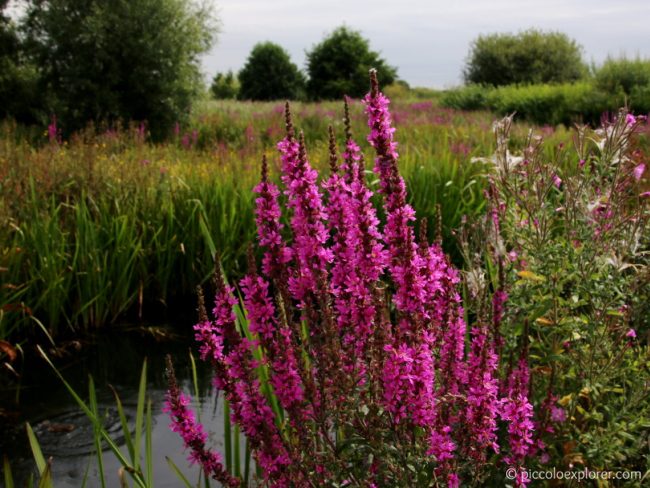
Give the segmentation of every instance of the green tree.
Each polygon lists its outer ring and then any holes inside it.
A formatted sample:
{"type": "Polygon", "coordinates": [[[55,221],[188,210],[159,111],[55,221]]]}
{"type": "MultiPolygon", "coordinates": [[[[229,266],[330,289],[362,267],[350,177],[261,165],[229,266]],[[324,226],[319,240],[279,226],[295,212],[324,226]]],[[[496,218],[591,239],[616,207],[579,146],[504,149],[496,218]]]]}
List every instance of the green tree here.
{"type": "Polygon", "coordinates": [[[302,98],[304,90],[304,75],[290,59],[289,53],[280,46],[271,42],[262,42],[254,46],[244,66],[238,74],[240,85],[239,99],[264,100],[297,99],[302,98]]]}
{"type": "Polygon", "coordinates": [[[239,90],[239,85],[237,80],[232,71],[229,70],[226,74],[220,73],[222,72],[217,73],[213,79],[210,89],[213,98],[218,99],[233,99],[237,97],[239,90]]]}
{"type": "Polygon", "coordinates": [[[27,11],[26,29],[33,59],[40,68],[42,87],[49,95],[48,110],[56,114],[66,132],[84,127],[88,122],[147,121],[153,137],[159,138],[167,134],[171,126],[188,113],[193,98],[199,93],[203,85],[198,57],[210,48],[214,39],[215,27],[206,5],[201,6],[189,0],[35,0],[30,0],[27,11]]]}
{"type": "Polygon", "coordinates": [[[35,67],[26,63],[23,54],[23,46],[14,22],[4,13],[9,0],[0,0],[0,118],[10,117],[22,122],[32,123],[36,121],[37,113],[35,109],[38,105],[38,93],[36,84],[37,76],[35,67]]]}
{"type": "Polygon", "coordinates": [[[464,78],[467,83],[486,84],[495,86],[512,84],[572,82],[581,78],[587,73],[587,68],[582,58],[582,48],[565,34],[558,32],[544,32],[533,28],[516,34],[496,34],[482,35],[472,42],[464,71],[464,78]]]}
{"type": "Polygon", "coordinates": [[[336,29],[321,42],[313,47],[311,51],[307,53],[307,63],[309,78],[307,89],[309,96],[314,99],[337,99],[345,95],[356,97],[361,97],[368,91],[367,74],[369,69],[375,68],[383,86],[388,86],[395,81],[397,74],[396,68],[388,65],[377,52],[371,50],[368,40],[362,37],[361,33],[343,26],[336,29]]]}

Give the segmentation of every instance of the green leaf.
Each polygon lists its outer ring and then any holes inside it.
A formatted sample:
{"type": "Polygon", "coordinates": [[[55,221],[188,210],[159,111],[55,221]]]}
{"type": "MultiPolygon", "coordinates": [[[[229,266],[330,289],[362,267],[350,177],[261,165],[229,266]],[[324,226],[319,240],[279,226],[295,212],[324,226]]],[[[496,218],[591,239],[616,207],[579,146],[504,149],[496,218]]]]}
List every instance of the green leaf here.
{"type": "Polygon", "coordinates": [[[5,488],[13,488],[15,487],[12,474],[11,468],[8,457],[4,454],[3,461],[3,468],[4,474],[5,488]]]}
{"type": "Polygon", "coordinates": [[[147,473],[147,481],[149,486],[154,486],[153,475],[153,463],[152,440],[152,402],[150,398],[147,403],[146,417],[145,436],[145,458],[147,473]]]}
{"type": "Polygon", "coordinates": [[[176,465],[171,458],[170,458],[166,456],[165,458],[171,470],[184,485],[187,488],[193,488],[191,484],[176,465]]]}
{"type": "Polygon", "coordinates": [[[45,469],[41,474],[41,477],[38,484],[38,488],[54,488],[51,471],[51,464],[48,462],[45,469]]]}
{"type": "Polygon", "coordinates": [[[142,431],[144,416],[146,385],[146,376],[147,364],[145,359],[143,363],[140,380],[136,410],[135,426],[134,445],[134,458],[133,463],[136,470],[138,470],[140,465],[140,448],[142,436],[142,431]]]}
{"type": "MultiPolygon", "coordinates": [[[[103,458],[102,453],[101,436],[97,425],[93,425],[94,433],[93,434],[99,473],[102,488],[106,487],[105,480],[103,458]]],[[[92,376],[89,376],[89,398],[90,408],[97,419],[101,418],[99,414],[94,383],[92,376]]]]}
{"type": "Polygon", "coordinates": [[[41,474],[46,470],[47,464],[41,450],[40,446],[36,437],[29,423],[26,423],[26,428],[29,442],[32,453],[36,463],[39,474],[41,474]]]}
{"type": "Polygon", "coordinates": [[[116,390],[111,386],[113,392],[120,421],[126,445],[132,462],[134,462],[135,458],[133,442],[128,424],[122,403],[116,390]]]}

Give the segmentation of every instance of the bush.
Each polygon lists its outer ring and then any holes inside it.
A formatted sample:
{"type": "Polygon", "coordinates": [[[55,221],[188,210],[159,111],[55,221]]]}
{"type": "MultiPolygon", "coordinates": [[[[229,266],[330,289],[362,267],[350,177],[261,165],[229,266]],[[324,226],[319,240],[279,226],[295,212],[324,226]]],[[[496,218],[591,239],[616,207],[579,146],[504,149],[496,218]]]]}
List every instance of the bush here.
{"type": "Polygon", "coordinates": [[[490,88],[479,85],[470,85],[463,87],[444,91],[441,100],[441,105],[459,110],[485,110],[489,109],[487,101],[487,96],[490,91],[490,88]]]}
{"type": "Polygon", "coordinates": [[[627,96],[630,104],[637,112],[650,112],[650,59],[645,60],[640,58],[632,59],[622,58],[618,59],[608,58],[600,68],[595,71],[595,83],[598,88],[608,93],[627,96]]]}
{"type": "Polygon", "coordinates": [[[213,98],[218,99],[236,99],[239,92],[239,85],[238,81],[231,71],[228,71],[225,75],[222,73],[217,73],[213,79],[210,89],[213,98]]]}
{"type": "Polygon", "coordinates": [[[544,151],[539,139],[533,136],[521,155],[511,155],[507,147],[511,117],[495,125],[497,150],[492,159],[488,209],[484,221],[465,236],[474,246],[465,246],[469,280],[482,293],[491,290],[503,290],[508,295],[500,331],[506,339],[502,353],[517,358],[523,342],[529,351],[533,396],[538,426],[533,453],[540,463],[562,470],[569,469],[646,471],[649,452],[650,409],[648,375],[650,364],[648,353],[649,324],[647,312],[650,281],[648,274],[650,239],[650,194],[647,190],[647,169],[636,143],[646,129],[645,122],[622,111],[615,121],[596,131],[579,129],[572,147],[562,150],[544,151]],[[484,256],[484,266],[478,266],[478,255],[484,256]]]}
{"type": "Polygon", "coordinates": [[[595,77],[597,86],[603,90],[613,93],[621,91],[629,96],[635,88],[650,86],[650,60],[619,58],[621,59],[608,58],[600,68],[596,70],[595,77]]]}
{"type": "Polygon", "coordinates": [[[582,59],[581,47],[565,34],[558,32],[545,32],[532,29],[515,34],[497,34],[481,35],[472,43],[463,74],[467,83],[484,84],[496,86],[525,83],[560,83],[576,81],[584,76],[587,72],[586,66],[582,59]]]}
{"type": "Polygon", "coordinates": [[[366,75],[369,69],[373,68],[377,70],[378,76],[384,85],[391,85],[395,80],[397,75],[396,68],[390,66],[381,58],[378,53],[370,50],[369,41],[362,37],[361,33],[343,26],[336,29],[321,42],[313,47],[311,51],[307,53],[307,63],[309,78],[307,89],[309,97],[316,100],[327,99],[339,99],[345,95],[356,98],[362,97],[367,90],[366,75]]]}
{"type": "Polygon", "coordinates": [[[47,115],[55,113],[64,131],[68,133],[85,127],[89,122],[113,124],[120,121],[147,121],[153,136],[157,138],[167,135],[174,124],[187,115],[193,99],[202,89],[199,55],[207,51],[212,43],[214,31],[210,14],[189,0],[138,0],[107,3],[99,0],[32,0],[28,5],[26,27],[33,61],[40,69],[41,89],[47,91],[49,100],[45,108],[47,115]]]}
{"type": "MultiPolygon", "coordinates": [[[[473,85],[446,91],[441,98],[441,105],[460,110],[488,110],[500,115],[515,114],[534,123],[554,125],[563,124],[567,126],[580,122],[598,125],[604,113],[615,111],[626,102],[623,94],[607,93],[599,89],[590,82],[579,82],[577,83],[553,85],[546,84],[536,85],[488,87],[473,85]]],[[[638,89],[635,93],[637,102],[634,106],[636,113],[646,113],[650,103],[648,92],[638,89]]]]}
{"type": "Polygon", "coordinates": [[[568,126],[577,122],[589,122],[596,125],[600,120],[601,115],[609,110],[614,110],[622,104],[617,100],[606,96],[594,88],[590,83],[584,82],[574,84],[552,85],[508,86],[499,87],[491,91],[487,97],[487,103],[491,110],[501,115],[514,113],[535,123],[555,125],[562,124],[568,126]]]}
{"type": "Polygon", "coordinates": [[[291,62],[289,54],[279,45],[269,42],[263,42],[254,46],[244,66],[238,75],[240,85],[239,98],[246,100],[294,100],[302,98],[304,91],[304,77],[295,64],[291,62]]]}

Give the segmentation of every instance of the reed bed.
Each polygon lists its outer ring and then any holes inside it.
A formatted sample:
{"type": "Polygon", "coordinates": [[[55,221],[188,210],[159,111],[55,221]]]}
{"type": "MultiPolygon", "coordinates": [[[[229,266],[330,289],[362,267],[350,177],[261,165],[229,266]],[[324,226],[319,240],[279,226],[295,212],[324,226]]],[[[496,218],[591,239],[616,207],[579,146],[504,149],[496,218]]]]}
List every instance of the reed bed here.
{"type": "MultiPolygon", "coordinates": [[[[165,144],[150,144],[144,125],[112,129],[91,127],[67,141],[60,141],[56,125],[38,135],[8,123],[0,127],[0,254],[0,339],[14,342],[55,340],[87,332],[120,321],[153,321],[173,313],[191,314],[194,287],[207,279],[213,268],[213,253],[219,248],[225,271],[235,279],[244,273],[246,246],[255,236],[252,189],[258,180],[261,155],[267,153],[271,165],[280,165],[273,143],[283,131],[282,103],[210,102],[199,107],[188,126],[178,126],[165,144]]],[[[410,190],[409,195],[418,215],[440,223],[447,251],[458,257],[451,231],[458,226],[463,215],[472,216],[483,209],[483,166],[470,162],[472,157],[494,152],[491,127],[493,116],[483,112],[462,112],[437,107],[432,101],[402,101],[395,102],[392,112],[400,130],[400,168],[410,190]]],[[[342,103],[300,104],[293,105],[296,124],[304,133],[314,165],[321,171],[327,164],[327,126],[332,125],[340,144],[344,139],[342,103]]],[[[571,130],[547,127],[540,129],[550,140],[549,146],[570,142],[571,130]]],[[[363,135],[366,127],[360,102],[351,101],[352,132],[363,135]]],[[[523,124],[513,129],[513,145],[522,144],[529,129],[523,124]]],[[[430,225],[431,237],[439,230],[430,225]]],[[[365,140],[362,149],[369,154],[365,140]]]]}

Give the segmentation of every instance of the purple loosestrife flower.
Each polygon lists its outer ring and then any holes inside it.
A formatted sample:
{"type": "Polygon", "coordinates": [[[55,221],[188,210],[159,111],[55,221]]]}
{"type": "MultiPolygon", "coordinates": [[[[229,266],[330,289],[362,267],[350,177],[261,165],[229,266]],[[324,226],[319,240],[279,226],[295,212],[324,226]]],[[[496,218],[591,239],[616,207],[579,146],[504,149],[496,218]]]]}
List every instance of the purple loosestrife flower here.
{"type": "Polygon", "coordinates": [[[282,179],[286,188],[285,193],[288,197],[288,205],[293,211],[291,226],[293,233],[293,250],[296,263],[296,273],[289,278],[289,288],[296,301],[303,302],[310,293],[316,296],[318,287],[318,278],[325,275],[327,266],[332,258],[331,250],[324,248],[329,236],[324,223],[326,217],[317,183],[317,173],[310,165],[307,157],[302,133],[298,142],[295,138],[288,103],[286,109],[287,135],[278,145],[282,161],[283,174],[282,179]]]}
{"type": "Polygon", "coordinates": [[[564,408],[556,406],[552,406],[550,412],[550,419],[552,422],[559,423],[566,421],[567,415],[566,416],[566,411],[564,408]]]}
{"type": "MultiPolygon", "coordinates": [[[[217,273],[214,317],[211,321],[199,296],[200,317],[194,333],[201,344],[201,357],[215,365],[215,385],[224,391],[233,418],[247,437],[265,486],[319,486],[327,484],[400,484],[413,479],[387,449],[371,462],[366,480],[356,478],[358,455],[340,443],[338,426],[375,446],[392,438],[400,449],[416,448],[416,465],[432,463],[436,478],[451,488],[460,486],[459,473],[483,470],[491,451],[499,453],[497,420],[503,420],[509,445],[501,459],[523,473],[523,463],[532,452],[532,408],[528,399],[528,368],[523,359],[504,384],[498,380],[499,356],[503,345],[499,330],[507,294],[500,289],[494,294],[491,313],[488,306],[481,308],[483,316],[471,331],[469,351],[465,354],[466,327],[459,289],[460,275],[443,251],[441,241],[428,242],[425,221],[416,240],[413,223],[416,214],[407,201],[406,185],[397,168],[398,157],[388,100],[380,91],[373,71],[371,92],[364,99],[370,132],[369,141],[376,151],[374,170],[378,175],[386,222],[382,230],[372,201],[373,194],[366,183],[363,154],[351,136],[349,110],[346,103],[345,146],[339,158],[333,132],[330,128],[330,174],[319,186],[317,174],[308,161],[302,134],[296,138],[288,106],[285,111],[286,136],[279,144],[292,239],[290,245],[283,241],[278,187],[269,181],[265,158],[261,182],[255,187],[258,240],[264,254],[259,275],[251,252],[250,273],[239,282],[252,339],[247,339],[236,326],[234,290],[217,273]],[[284,418],[277,418],[267,396],[268,380],[284,418]]],[[[190,429],[194,418],[184,412],[189,400],[177,394],[174,407],[178,413],[176,430],[193,442],[206,440],[201,428],[190,429]]],[[[501,207],[497,206],[492,216],[498,228],[501,207]]]]}
{"type": "MultiPolygon", "coordinates": [[[[372,193],[366,186],[363,175],[363,161],[361,157],[358,162],[353,162],[352,178],[348,203],[344,222],[347,259],[349,267],[345,283],[346,294],[350,297],[347,317],[349,318],[348,332],[344,339],[346,343],[355,343],[354,354],[358,356],[362,355],[374,328],[374,320],[377,309],[374,302],[373,291],[386,265],[387,255],[382,242],[382,236],[378,229],[379,221],[371,201],[372,193]]],[[[341,318],[345,315],[339,306],[339,313],[341,318]]]]}
{"type": "Polygon", "coordinates": [[[341,168],[345,173],[348,177],[348,183],[352,180],[354,176],[354,168],[358,166],[362,158],[360,146],[351,138],[346,141],[345,151],[342,154],[344,162],[341,168]]]}
{"type": "MultiPolygon", "coordinates": [[[[205,306],[203,292],[201,287],[197,287],[199,321],[194,327],[195,335],[195,339],[200,345],[199,350],[201,359],[205,361],[216,362],[223,362],[224,356],[224,331],[222,327],[223,323],[215,323],[208,318],[205,306]]],[[[227,301],[230,294],[226,294],[222,299],[227,301]]],[[[232,313],[232,307],[234,303],[230,304],[230,313],[232,313]]]]}
{"type": "Polygon", "coordinates": [[[241,487],[241,480],[231,476],[223,467],[221,456],[206,447],[207,436],[201,424],[197,422],[192,411],[188,407],[192,401],[179,390],[170,357],[167,356],[167,372],[169,387],[166,397],[166,402],[163,411],[169,413],[172,419],[171,430],[179,434],[183,440],[184,447],[190,449],[189,461],[193,464],[200,464],[206,475],[229,487],[241,487]]]}
{"type": "Polygon", "coordinates": [[[53,115],[50,123],[48,126],[48,138],[50,143],[55,144],[60,143],[60,133],[57,124],[57,119],[55,115],[53,115]]]}
{"type": "Polygon", "coordinates": [[[330,139],[330,158],[332,174],[324,186],[329,195],[327,211],[330,224],[330,231],[334,238],[332,249],[334,258],[331,270],[331,285],[339,329],[343,335],[343,342],[346,347],[346,365],[349,370],[355,369],[363,377],[365,366],[363,362],[368,341],[373,332],[376,309],[373,297],[373,289],[383,270],[386,258],[378,228],[379,221],[371,201],[372,193],[365,184],[363,172],[363,161],[357,146],[351,138],[348,115],[346,109],[346,127],[347,147],[352,153],[344,153],[346,173],[340,176],[336,163],[336,150],[332,132],[330,139]]]}
{"type": "Polygon", "coordinates": [[[499,411],[498,392],[498,382],[496,376],[498,360],[487,326],[483,322],[474,327],[471,333],[472,337],[467,369],[467,385],[466,400],[467,404],[463,416],[463,422],[467,429],[468,440],[465,453],[478,463],[484,462],[486,458],[488,449],[492,449],[495,453],[499,452],[496,435],[497,427],[497,416],[499,411]]]}
{"type": "MultiPolygon", "coordinates": [[[[501,400],[501,418],[508,423],[508,434],[510,450],[509,456],[504,456],[504,462],[517,469],[517,474],[524,471],[523,462],[532,450],[534,425],[532,420],[533,416],[533,408],[528,399],[529,379],[528,363],[526,358],[523,354],[517,366],[512,372],[508,380],[508,386],[506,397],[501,400]]],[[[529,482],[525,476],[517,477],[516,486],[524,486],[529,482]]]]}
{"type": "Polygon", "coordinates": [[[242,430],[252,444],[257,461],[262,468],[267,481],[271,480],[275,482],[274,486],[288,486],[287,468],[291,463],[289,455],[284,445],[274,422],[274,415],[266,399],[260,390],[259,380],[254,376],[251,354],[252,345],[247,339],[242,339],[226,358],[229,376],[234,386],[234,392],[226,391],[226,398],[230,401],[232,420],[241,426],[242,430]]]}
{"type": "Polygon", "coordinates": [[[201,322],[197,328],[197,339],[212,341],[221,348],[211,345],[206,348],[202,355],[213,360],[215,371],[214,383],[215,387],[224,391],[226,397],[230,403],[232,419],[239,424],[251,443],[257,461],[264,471],[265,479],[274,481],[277,486],[288,486],[287,467],[292,463],[274,421],[274,415],[266,399],[260,390],[260,385],[254,371],[255,365],[251,350],[255,345],[240,336],[235,327],[236,318],[233,308],[237,302],[233,294],[233,288],[226,285],[220,272],[216,272],[215,277],[216,290],[213,329],[206,328],[205,312],[200,311],[201,322]],[[214,341],[212,337],[219,337],[223,339],[214,341]]]}
{"type": "Polygon", "coordinates": [[[433,354],[430,346],[431,336],[425,332],[422,340],[413,347],[403,342],[396,348],[392,345],[386,345],[385,350],[387,354],[382,377],[384,401],[385,408],[392,414],[396,423],[408,418],[417,426],[425,428],[432,425],[435,416],[433,354]]]}
{"type": "Polygon", "coordinates": [[[341,296],[344,283],[350,270],[350,246],[347,241],[346,214],[350,213],[348,206],[350,202],[350,188],[339,173],[334,135],[331,125],[329,131],[330,175],[328,179],[323,182],[322,186],[328,197],[325,211],[328,217],[329,232],[333,240],[333,244],[331,248],[333,266],[332,264],[330,282],[331,290],[335,297],[341,296]]]}
{"type": "MultiPolygon", "coordinates": [[[[384,196],[384,207],[386,215],[386,224],[384,230],[384,236],[390,256],[390,270],[397,289],[393,298],[398,310],[406,313],[423,315],[427,299],[425,287],[420,271],[424,264],[417,251],[413,229],[410,224],[415,218],[415,212],[411,206],[406,203],[406,185],[397,168],[397,144],[393,138],[395,130],[392,126],[390,113],[388,109],[389,101],[379,90],[375,71],[371,70],[371,90],[364,99],[370,132],[368,140],[375,149],[377,156],[375,160],[375,172],[379,175],[381,191],[384,196]]],[[[407,322],[405,333],[414,325],[407,322]]]]}
{"type": "Polygon", "coordinates": [[[450,394],[456,399],[466,379],[466,371],[464,359],[465,353],[464,345],[466,330],[462,300],[456,288],[460,280],[457,271],[447,261],[447,267],[444,279],[445,294],[437,299],[438,310],[446,310],[446,314],[441,319],[434,331],[441,335],[437,342],[439,350],[439,358],[436,366],[442,374],[444,379],[440,385],[440,395],[450,394]]]}
{"type": "Polygon", "coordinates": [[[363,165],[361,160],[362,158],[361,150],[357,143],[354,140],[352,136],[350,112],[349,111],[349,99],[346,95],[344,98],[344,116],[345,134],[346,142],[345,149],[342,155],[343,161],[341,168],[342,172],[345,174],[346,182],[350,184],[354,177],[354,166],[359,164],[363,165]]]}
{"type": "Polygon", "coordinates": [[[281,235],[281,231],[283,226],[280,222],[281,212],[278,202],[279,188],[268,180],[268,169],[266,156],[263,156],[262,167],[262,181],[252,190],[260,196],[255,200],[256,206],[255,210],[259,244],[266,249],[263,260],[263,272],[271,278],[282,280],[287,263],[291,261],[291,248],[285,245],[281,235]]]}
{"type": "Polygon", "coordinates": [[[643,163],[638,164],[633,170],[633,176],[636,181],[640,181],[645,171],[646,167],[647,166],[643,163]]]}
{"type": "Polygon", "coordinates": [[[285,326],[281,328],[277,322],[275,308],[269,295],[269,285],[262,277],[255,275],[248,275],[241,282],[241,287],[244,294],[244,302],[248,315],[250,331],[259,335],[261,343],[265,348],[270,359],[271,373],[270,381],[278,398],[280,405],[292,415],[292,420],[299,422],[305,422],[312,414],[304,404],[304,393],[291,338],[291,330],[285,326]]]}

